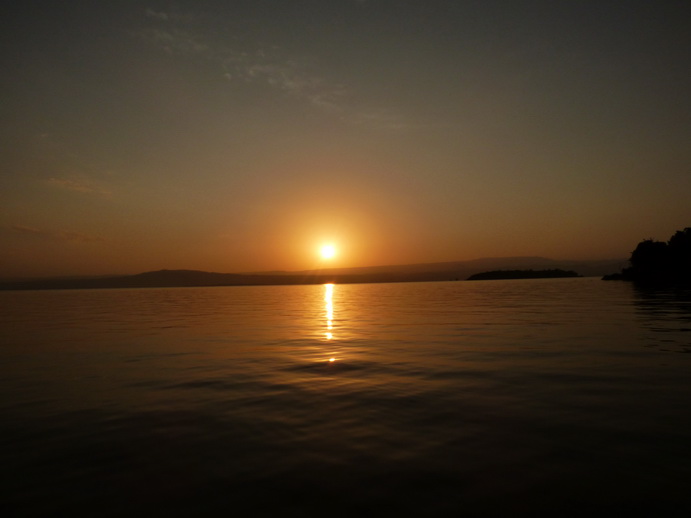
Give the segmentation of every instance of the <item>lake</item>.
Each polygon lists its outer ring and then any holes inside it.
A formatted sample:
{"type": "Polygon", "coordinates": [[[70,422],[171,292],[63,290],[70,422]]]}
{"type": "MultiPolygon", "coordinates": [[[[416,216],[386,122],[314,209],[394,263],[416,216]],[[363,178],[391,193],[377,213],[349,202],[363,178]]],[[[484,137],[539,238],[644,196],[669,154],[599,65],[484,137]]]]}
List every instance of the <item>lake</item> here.
{"type": "Polygon", "coordinates": [[[691,507],[691,292],[679,290],[645,291],[628,283],[579,278],[559,279],[383,284],[0,292],[0,436],[4,516],[188,516],[211,515],[303,517],[388,516],[582,516],[587,513],[687,516],[691,507]]]}

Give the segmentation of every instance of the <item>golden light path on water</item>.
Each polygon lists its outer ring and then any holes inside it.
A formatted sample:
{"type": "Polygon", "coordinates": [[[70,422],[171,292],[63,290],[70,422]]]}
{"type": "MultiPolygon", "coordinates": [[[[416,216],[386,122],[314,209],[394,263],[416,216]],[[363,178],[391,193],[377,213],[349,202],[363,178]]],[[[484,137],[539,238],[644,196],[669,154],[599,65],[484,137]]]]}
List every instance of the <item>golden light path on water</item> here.
{"type": "MultiPolygon", "coordinates": [[[[334,284],[325,284],[324,286],[325,290],[324,295],[325,306],[326,328],[325,336],[327,340],[334,340],[333,329],[333,300],[334,284]]],[[[337,359],[334,357],[330,357],[328,361],[333,362],[337,359]]]]}

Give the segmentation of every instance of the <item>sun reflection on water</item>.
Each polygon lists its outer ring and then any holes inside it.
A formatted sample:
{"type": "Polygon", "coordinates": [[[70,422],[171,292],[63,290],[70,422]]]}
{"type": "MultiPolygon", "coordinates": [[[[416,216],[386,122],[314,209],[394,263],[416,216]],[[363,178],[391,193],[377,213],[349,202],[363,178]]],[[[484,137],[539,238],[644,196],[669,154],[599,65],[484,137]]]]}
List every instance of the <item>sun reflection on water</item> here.
{"type": "Polygon", "coordinates": [[[333,298],[334,284],[325,284],[325,296],[324,294],[325,305],[326,325],[327,331],[325,334],[327,340],[333,340],[333,334],[332,332],[333,328],[333,298]]]}
{"type": "MultiPolygon", "coordinates": [[[[331,341],[335,338],[333,333],[334,327],[333,323],[334,315],[334,305],[333,300],[334,284],[325,284],[324,287],[325,291],[324,292],[326,329],[324,335],[327,341],[331,341]]],[[[334,353],[332,351],[327,360],[327,364],[333,364],[336,360],[335,356],[330,356],[334,353]]]]}

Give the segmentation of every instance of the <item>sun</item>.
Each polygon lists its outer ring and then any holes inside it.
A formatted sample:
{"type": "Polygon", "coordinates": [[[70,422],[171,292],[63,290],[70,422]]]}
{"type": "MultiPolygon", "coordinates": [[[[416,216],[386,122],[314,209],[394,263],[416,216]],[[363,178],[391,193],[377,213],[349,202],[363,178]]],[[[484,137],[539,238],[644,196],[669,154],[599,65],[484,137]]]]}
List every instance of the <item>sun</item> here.
{"type": "Polygon", "coordinates": [[[331,244],[326,244],[321,247],[319,252],[322,259],[328,260],[333,258],[337,255],[337,251],[335,246],[331,244]]]}

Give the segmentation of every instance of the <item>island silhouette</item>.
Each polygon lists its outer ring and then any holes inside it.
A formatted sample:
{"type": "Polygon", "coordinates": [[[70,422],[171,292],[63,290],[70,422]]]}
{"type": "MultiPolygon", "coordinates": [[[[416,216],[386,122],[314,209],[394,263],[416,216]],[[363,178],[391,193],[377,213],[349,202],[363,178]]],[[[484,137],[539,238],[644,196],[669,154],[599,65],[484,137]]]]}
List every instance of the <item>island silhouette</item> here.
{"type": "Polygon", "coordinates": [[[534,270],[530,269],[528,270],[497,270],[479,273],[470,276],[467,280],[491,280],[514,279],[527,279],[552,278],[583,277],[575,271],[570,270],[568,271],[560,269],[534,270]]]}
{"type": "Polygon", "coordinates": [[[528,271],[575,270],[586,276],[600,277],[625,263],[626,259],[580,261],[558,260],[541,257],[499,257],[450,262],[376,266],[366,267],[318,269],[299,271],[278,271],[243,273],[218,273],[194,270],[166,269],[130,275],[112,275],[111,276],[0,280],[0,290],[73,289],[135,288],[160,287],[276,285],[341,283],[358,283],[417,282],[460,280],[481,272],[515,270],[528,271]]]}
{"type": "Polygon", "coordinates": [[[647,285],[691,285],[691,227],[687,227],[683,230],[676,231],[667,242],[657,241],[651,238],[642,240],[632,252],[629,260],[630,266],[615,274],[605,275],[602,280],[625,280],[647,285]]]}

